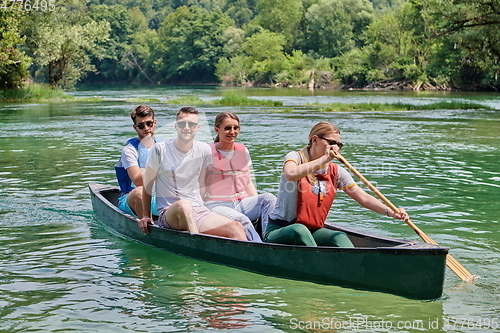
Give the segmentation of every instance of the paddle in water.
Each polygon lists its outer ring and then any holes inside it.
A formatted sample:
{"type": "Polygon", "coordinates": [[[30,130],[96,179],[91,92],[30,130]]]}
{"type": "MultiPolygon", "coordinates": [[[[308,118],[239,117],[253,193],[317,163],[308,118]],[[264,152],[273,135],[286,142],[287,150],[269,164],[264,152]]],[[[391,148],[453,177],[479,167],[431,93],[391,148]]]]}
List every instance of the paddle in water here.
{"type": "MultiPolygon", "coordinates": [[[[355,175],[391,209],[394,213],[398,213],[398,209],[360,173],[341,155],[337,154],[333,151],[330,151],[331,156],[337,159],[342,163],[355,175]]],[[[476,275],[473,275],[453,257],[449,254],[447,254],[446,261],[447,266],[461,279],[467,282],[471,282],[475,280],[480,276],[476,275]]],[[[417,234],[424,242],[431,244],[437,245],[437,243],[428,236],[413,223],[408,219],[406,222],[417,234]]]]}

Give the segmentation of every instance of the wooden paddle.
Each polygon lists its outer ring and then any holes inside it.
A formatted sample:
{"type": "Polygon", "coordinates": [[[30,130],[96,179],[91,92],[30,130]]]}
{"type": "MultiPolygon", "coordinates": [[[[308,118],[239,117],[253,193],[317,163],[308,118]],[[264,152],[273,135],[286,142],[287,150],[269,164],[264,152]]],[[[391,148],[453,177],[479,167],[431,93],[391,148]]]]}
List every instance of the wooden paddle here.
{"type": "MultiPolygon", "coordinates": [[[[341,155],[331,151],[331,156],[337,159],[342,163],[354,174],[367,186],[395,213],[399,213],[399,209],[395,206],[379,191],[361,174],[341,155]]],[[[449,254],[447,254],[446,261],[447,266],[461,279],[468,282],[472,281],[478,277],[473,275],[454,258],[449,254]]],[[[405,221],[417,234],[424,242],[431,244],[437,245],[437,243],[428,236],[420,229],[413,223],[409,220],[405,221]]]]}

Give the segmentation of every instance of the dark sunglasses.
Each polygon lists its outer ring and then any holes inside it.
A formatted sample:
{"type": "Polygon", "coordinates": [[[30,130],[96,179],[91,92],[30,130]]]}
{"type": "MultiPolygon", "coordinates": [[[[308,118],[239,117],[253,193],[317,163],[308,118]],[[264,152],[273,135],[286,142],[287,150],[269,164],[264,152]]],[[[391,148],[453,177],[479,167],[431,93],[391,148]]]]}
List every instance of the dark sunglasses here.
{"type": "Polygon", "coordinates": [[[344,145],[340,142],[335,141],[337,140],[330,140],[325,138],[321,136],[318,136],[319,138],[324,140],[328,142],[329,145],[336,145],[339,147],[339,151],[343,146],[344,145]]]}
{"type": "Polygon", "coordinates": [[[199,124],[195,122],[179,121],[178,123],[177,121],[177,125],[180,129],[184,129],[187,125],[190,129],[193,129],[199,124]]]}
{"type": "Polygon", "coordinates": [[[228,126],[224,127],[224,130],[227,131],[232,131],[230,130],[238,131],[240,128],[240,126],[238,125],[234,126],[228,126]]]}
{"type": "Polygon", "coordinates": [[[143,128],[144,130],[145,126],[147,126],[151,128],[152,126],[153,128],[154,122],[155,121],[149,121],[145,122],[142,122],[134,125],[137,127],[142,130],[143,128]]]}

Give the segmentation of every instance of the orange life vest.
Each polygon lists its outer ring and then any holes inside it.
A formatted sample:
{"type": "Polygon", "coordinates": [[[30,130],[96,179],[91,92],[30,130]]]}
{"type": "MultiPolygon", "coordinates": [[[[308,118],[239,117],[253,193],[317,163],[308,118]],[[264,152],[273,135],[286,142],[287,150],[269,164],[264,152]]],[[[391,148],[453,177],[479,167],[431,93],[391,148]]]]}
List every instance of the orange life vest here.
{"type": "Polygon", "coordinates": [[[337,190],[335,184],[337,183],[338,175],[338,166],[330,161],[327,165],[325,173],[321,174],[315,174],[317,180],[315,184],[311,184],[306,176],[299,180],[297,188],[298,192],[297,207],[296,222],[304,225],[311,230],[316,230],[324,226],[329,211],[333,203],[337,190]]]}
{"type": "Polygon", "coordinates": [[[234,152],[232,158],[227,158],[216,148],[215,143],[210,144],[212,152],[212,157],[213,163],[207,174],[207,188],[205,201],[227,201],[240,200],[248,196],[245,190],[249,181],[249,166],[250,162],[247,155],[246,150],[244,145],[240,143],[234,143],[234,152]]]}

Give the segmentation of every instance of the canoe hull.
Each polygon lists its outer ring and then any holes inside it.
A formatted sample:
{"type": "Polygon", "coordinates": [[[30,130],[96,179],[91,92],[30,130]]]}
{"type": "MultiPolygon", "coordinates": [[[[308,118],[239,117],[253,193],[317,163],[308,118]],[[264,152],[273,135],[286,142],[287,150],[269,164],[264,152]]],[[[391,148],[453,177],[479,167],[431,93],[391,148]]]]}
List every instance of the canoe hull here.
{"type": "Polygon", "coordinates": [[[119,210],[113,203],[119,191],[116,187],[94,184],[89,184],[94,212],[99,221],[120,234],[141,242],[179,255],[238,268],[266,275],[353,288],[386,292],[417,299],[435,299],[441,297],[444,279],[447,248],[423,243],[371,235],[336,226],[334,229],[346,232],[357,247],[353,248],[310,247],[264,243],[253,243],[200,234],[192,235],[186,232],[161,228],[157,226],[151,226],[149,234],[144,235],[138,227],[135,219],[119,210]]]}

